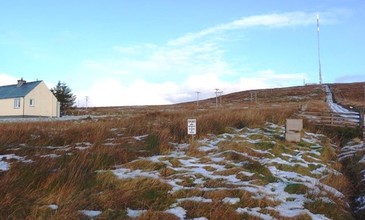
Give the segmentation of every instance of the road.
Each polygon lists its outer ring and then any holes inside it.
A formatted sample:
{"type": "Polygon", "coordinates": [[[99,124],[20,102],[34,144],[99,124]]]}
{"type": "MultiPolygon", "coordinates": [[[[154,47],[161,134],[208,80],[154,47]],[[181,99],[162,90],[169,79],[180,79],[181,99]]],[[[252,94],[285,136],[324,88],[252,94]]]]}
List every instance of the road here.
{"type": "MultiPolygon", "coordinates": [[[[325,90],[326,94],[326,100],[331,110],[332,111],[341,114],[341,117],[346,118],[348,118],[349,121],[358,121],[358,119],[353,119],[353,116],[347,115],[346,116],[346,112],[347,113],[359,113],[355,111],[351,111],[347,109],[342,106],[335,103],[334,104],[333,97],[332,93],[328,85],[324,85],[325,90]],[[345,114],[343,114],[340,113],[345,113],[345,114]]],[[[364,125],[365,123],[365,118],[364,120],[364,125]]]]}

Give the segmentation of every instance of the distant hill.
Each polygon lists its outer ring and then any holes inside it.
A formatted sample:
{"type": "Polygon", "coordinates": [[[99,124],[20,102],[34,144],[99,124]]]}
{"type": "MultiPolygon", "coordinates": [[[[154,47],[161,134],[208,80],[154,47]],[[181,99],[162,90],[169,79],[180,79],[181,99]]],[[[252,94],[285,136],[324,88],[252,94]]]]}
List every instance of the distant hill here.
{"type": "MultiPolygon", "coordinates": [[[[276,88],[242,91],[223,95],[218,98],[218,103],[222,103],[224,105],[232,105],[236,104],[245,105],[250,105],[259,104],[264,105],[271,104],[269,105],[288,103],[305,103],[318,101],[319,102],[324,102],[326,95],[322,86],[318,84],[312,85],[298,86],[292,87],[276,88]]],[[[357,82],[355,83],[327,84],[333,93],[335,102],[339,103],[346,106],[364,106],[364,92],[365,82],[357,82]]],[[[205,105],[213,105],[216,101],[216,96],[205,100],[200,100],[198,104],[205,105]]],[[[195,100],[194,102],[182,103],[180,104],[196,104],[195,100]]]]}
{"type": "Polygon", "coordinates": [[[357,82],[355,83],[343,83],[329,84],[330,88],[333,93],[335,102],[340,103],[343,105],[348,106],[361,107],[365,107],[365,93],[364,95],[365,89],[365,82],[357,82]]]}

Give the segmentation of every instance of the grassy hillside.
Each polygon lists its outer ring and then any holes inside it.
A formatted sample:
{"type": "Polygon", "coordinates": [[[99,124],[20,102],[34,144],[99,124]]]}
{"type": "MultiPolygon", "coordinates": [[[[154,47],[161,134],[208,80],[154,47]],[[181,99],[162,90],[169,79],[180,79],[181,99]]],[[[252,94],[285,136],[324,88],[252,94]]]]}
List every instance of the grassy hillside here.
{"type": "Polygon", "coordinates": [[[349,208],[346,204],[351,194],[351,186],[345,176],[341,174],[341,164],[337,162],[334,146],[330,139],[307,130],[303,141],[298,144],[288,143],[283,140],[283,126],[286,119],[303,107],[320,110],[326,109],[323,90],[317,85],[310,86],[258,91],[256,100],[251,102],[251,91],[224,95],[221,106],[215,107],[214,99],[203,100],[198,108],[194,102],[168,106],[152,106],[76,109],[73,114],[86,114],[82,119],[66,121],[0,122],[0,219],[88,219],[93,217],[104,219],[126,219],[130,218],[151,219],[175,219],[204,217],[210,219],[220,219],[224,218],[243,219],[277,218],[284,219],[309,219],[313,217],[336,219],[352,219],[349,208]],[[186,133],[186,122],[188,118],[197,118],[197,133],[194,143],[186,133]]]}
{"type": "Polygon", "coordinates": [[[335,84],[331,84],[330,87],[334,95],[334,100],[339,103],[346,106],[361,107],[365,108],[365,94],[364,96],[365,88],[365,82],[360,82],[358,83],[351,83],[335,84]]]}

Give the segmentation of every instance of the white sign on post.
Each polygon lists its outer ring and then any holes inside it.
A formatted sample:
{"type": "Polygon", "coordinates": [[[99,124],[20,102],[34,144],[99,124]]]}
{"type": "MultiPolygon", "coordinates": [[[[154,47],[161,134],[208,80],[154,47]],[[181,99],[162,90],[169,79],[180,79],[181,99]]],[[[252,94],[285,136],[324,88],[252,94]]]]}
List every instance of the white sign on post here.
{"type": "Polygon", "coordinates": [[[187,126],[188,131],[188,135],[195,135],[196,133],[196,119],[188,119],[188,128],[187,126]]]}

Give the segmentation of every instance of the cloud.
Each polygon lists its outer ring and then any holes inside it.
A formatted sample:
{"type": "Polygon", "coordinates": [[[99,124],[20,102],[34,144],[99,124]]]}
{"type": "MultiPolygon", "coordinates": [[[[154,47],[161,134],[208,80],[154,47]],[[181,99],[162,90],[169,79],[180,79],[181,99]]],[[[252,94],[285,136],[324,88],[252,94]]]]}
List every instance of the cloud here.
{"type": "Polygon", "coordinates": [[[4,73],[0,73],[0,86],[5,85],[9,85],[18,83],[17,82],[18,78],[16,78],[4,73]]]}
{"type": "Polygon", "coordinates": [[[122,79],[132,82],[131,79],[142,78],[146,80],[165,79],[165,81],[174,80],[178,78],[183,79],[190,75],[201,74],[211,71],[218,73],[232,74],[232,70],[230,70],[223,57],[223,51],[216,43],[200,42],[195,44],[173,47],[164,45],[158,46],[149,44],[145,49],[142,45],[122,48],[118,47],[117,49],[120,54],[117,58],[101,60],[84,60],[81,65],[81,71],[84,72],[85,78],[96,77],[101,74],[104,76],[118,78],[125,77],[122,79]]]}
{"type": "MultiPolygon", "coordinates": [[[[79,92],[81,106],[84,95],[90,96],[90,104],[95,106],[169,104],[180,102],[196,100],[196,91],[200,91],[200,98],[206,98],[214,96],[214,89],[219,88],[226,94],[232,92],[245,90],[289,86],[298,85],[308,78],[307,73],[279,73],[269,67],[262,67],[262,69],[251,69],[249,64],[239,63],[231,64],[224,44],[232,39],[231,31],[244,30],[255,27],[277,28],[312,25],[316,23],[316,12],[290,12],[288,13],[273,13],[246,17],[211,27],[173,39],[161,45],[146,43],[135,45],[123,46],[119,45],[112,48],[117,54],[116,58],[100,60],[85,60],[81,66],[82,75],[88,78],[92,78],[89,88],[79,92]]],[[[321,19],[325,22],[334,21],[346,13],[339,11],[321,12],[321,19]]]]}
{"type": "Polygon", "coordinates": [[[121,106],[144,105],[158,105],[171,104],[196,100],[196,91],[200,92],[199,97],[203,99],[214,97],[215,88],[220,89],[225,94],[239,91],[257,89],[281,87],[297,85],[302,82],[303,78],[306,78],[305,74],[298,73],[290,74],[278,74],[271,70],[264,70],[253,73],[251,77],[242,77],[233,82],[223,80],[218,74],[210,73],[199,75],[193,75],[178,83],[174,82],[154,83],[148,82],[142,79],[137,79],[129,84],[124,84],[119,81],[112,78],[99,81],[93,83],[89,90],[75,94],[78,96],[77,105],[81,107],[86,106],[86,95],[88,98],[88,106],[121,106]]]}
{"type": "Polygon", "coordinates": [[[335,83],[343,83],[360,82],[364,82],[365,80],[365,74],[360,74],[356,75],[345,75],[338,77],[335,79],[335,83]]]}
{"type": "Polygon", "coordinates": [[[144,105],[169,104],[172,104],[168,97],[174,96],[177,89],[177,84],[170,82],[166,82],[161,84],[153,83],[149,83],[141,79],[135,79],[132,83],[127,85],[113,79],[106,79],[101,81],[96,82],[86,91],[80,92],[76,94],[78,98],[76,105],[81,106],[86,106],[86,97],[88,97],[88,106],[121,106],[144,105]]]}
{"type": "Polygon", "coordinates": [[[310,25],[315,23],[316,13],[296,12],[292,12],[288,13],[278,13],[259,15],[251,16],[242,18],[228,23],[222,24],[193,33],[189,33],[179,38],[170,41],[167,45],[178,45],[190,43],[197,40],[202,38],[208,36],[221,33],[227,31],[237,30],[240,29],[244,29],[261,26],[266,27],[276,27],[297,26],[310,25]]]}

